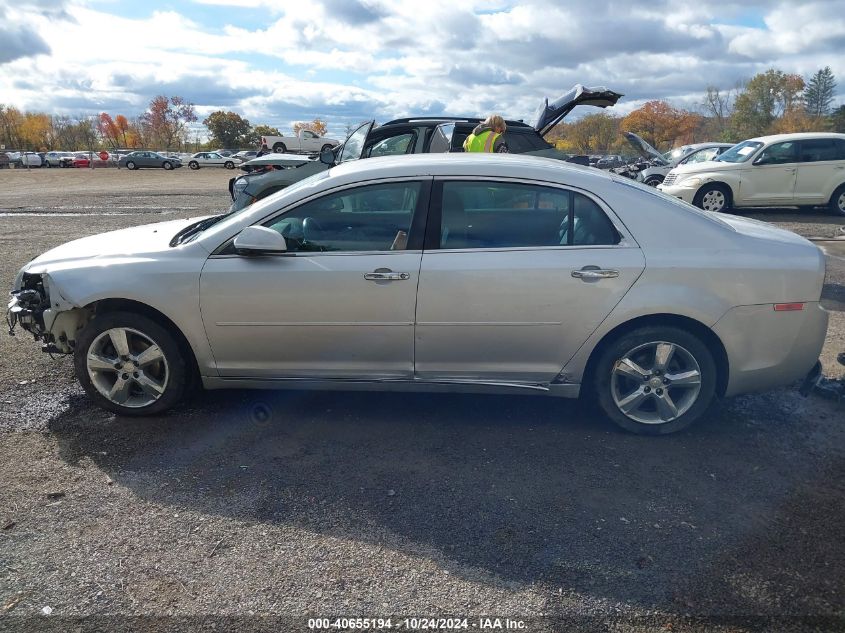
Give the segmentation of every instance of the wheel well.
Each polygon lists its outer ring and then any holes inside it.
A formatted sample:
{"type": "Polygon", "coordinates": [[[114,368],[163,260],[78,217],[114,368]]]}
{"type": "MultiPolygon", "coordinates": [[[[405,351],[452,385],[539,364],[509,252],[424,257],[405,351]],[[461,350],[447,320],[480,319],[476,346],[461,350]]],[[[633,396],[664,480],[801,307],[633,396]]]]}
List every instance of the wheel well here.
{"type": "Polygon", "coordinates": [[[593,381],[592,377],[596,364],[607,346],[621,337],[638,328],[649,326],[671,326],[686,330],[698,336],[707,346],[713,355],[717,370],[717,379],[716,390],[721,397],[726,391],[729,375],[729,363],[726,351],[723,344],[719,338],[709,327],[694,319],[680,315],[668,314],[655,314],[635,318],[617,326],[605,335],[593,350],[586,365],[582,382],[582,387],[592,388],[593,381]]]}
{"type": "Polygon", "coordinates": [[[728,199],[727,204],[730,206],[733,202],[733,191],[730,185],[722,181],[711,181],[703,184],[696,192],[694,199],[697,199],[698,197],[705,188],[709,186],[715,185],[722,189],[727,193],[728,199]]]}
{"type": "Polygon", "coordinates": [[[134,300],[114,298],[92,302],[86,308],[93,309],[96,315],[112,312],[125,311],[141,314],[154,321],[172,333],[175,337],[190,369],[192,380],[199,377],[199,370],[197,361],[192,348],[190,344],[178,326],[163,313],[148,305],[134,300]]]}

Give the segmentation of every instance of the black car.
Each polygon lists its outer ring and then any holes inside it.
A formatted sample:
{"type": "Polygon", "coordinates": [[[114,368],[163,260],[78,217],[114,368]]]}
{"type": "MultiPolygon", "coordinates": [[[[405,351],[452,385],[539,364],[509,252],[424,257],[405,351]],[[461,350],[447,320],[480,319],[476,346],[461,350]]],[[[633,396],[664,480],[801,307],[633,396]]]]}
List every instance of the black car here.
{"type": "MultiPolygon", "coordinates": [[[[383,156],[420,153],[461,152],[464,140],[482,120],[477,117],[410,117],[391,120],[377,127],[374,121],[367,122],[352,132],[343,144],[321,154],[320,160],[329,166],[352,160],[383,156]]],[[[614,105],[623,95],[602,87],[588,88],[578,84],[552,103],[545,99],[539,108],[532,125],[516,120],[506,120],[507,129],[504,135],[510,153],[535,155],[583,164],[581,156],[574,159],[555,148],[543,137],[578,105],[589,105],[603,108],[614,105]]],[[[229,189],[233,199],[232,210],[238,210],[279,190],[299,179],[296,170],[284,169],[273,175],[267,173],[242,176],[229,182],[229,189]]],[[[313,170],[302,170],[302,178],[312,174],[313,170]]],[[[248,161],[241,169],[250,168],[248,161]]]]}

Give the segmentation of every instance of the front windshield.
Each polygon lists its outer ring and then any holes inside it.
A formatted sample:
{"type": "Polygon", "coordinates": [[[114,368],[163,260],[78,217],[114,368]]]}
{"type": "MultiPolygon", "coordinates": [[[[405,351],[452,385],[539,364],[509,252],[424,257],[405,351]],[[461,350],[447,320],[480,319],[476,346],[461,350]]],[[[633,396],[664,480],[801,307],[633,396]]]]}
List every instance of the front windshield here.
{"type": "Polygon", "coordinates": [[[720,162],[739,163],[747,161],[764,143],[757,141],[744,141],[732,147],[713,160],[720,162]]]}
{"type": "Polygon", "coordinates": [[[667,152],[662,155],[665,160],[669,162],[680,159],[683,155],[685,151],[684,148],[675,148],[667,152]]]}

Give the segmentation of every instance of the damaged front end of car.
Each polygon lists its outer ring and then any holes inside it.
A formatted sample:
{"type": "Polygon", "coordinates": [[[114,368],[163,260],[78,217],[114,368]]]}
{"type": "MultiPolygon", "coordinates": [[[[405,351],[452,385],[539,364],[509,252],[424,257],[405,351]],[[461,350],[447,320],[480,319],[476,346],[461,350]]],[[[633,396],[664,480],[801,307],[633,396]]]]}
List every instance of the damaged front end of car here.
{"type": "Polygon", "coordinates": [[[11,295],[7,310],[7,323],[10,335],[14,337],[17,326],[33,335],[34,339],[42,342],[42,352],[54,354],[72,354],[78,333],[91,318],[91,310],[76,305],[64,297],[60,289],[48,273],[30,273],[22,272],[11,295]]]}

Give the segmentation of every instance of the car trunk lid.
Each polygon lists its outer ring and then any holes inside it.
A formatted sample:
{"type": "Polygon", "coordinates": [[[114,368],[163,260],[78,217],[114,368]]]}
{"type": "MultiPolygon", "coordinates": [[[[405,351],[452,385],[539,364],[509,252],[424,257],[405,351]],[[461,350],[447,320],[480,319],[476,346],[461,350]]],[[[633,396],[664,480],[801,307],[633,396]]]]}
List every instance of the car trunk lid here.
{"type": "Polygon", "coordinates": [[[589,105],[604,108],[614,105],[623,95],[603,87],[587,87],[578,83],[556,100],[550,103],[547,97],[538,109],[533,124],[534,129],[542,136],[546,134],[565,117],[578,105],[589,105]]]}

